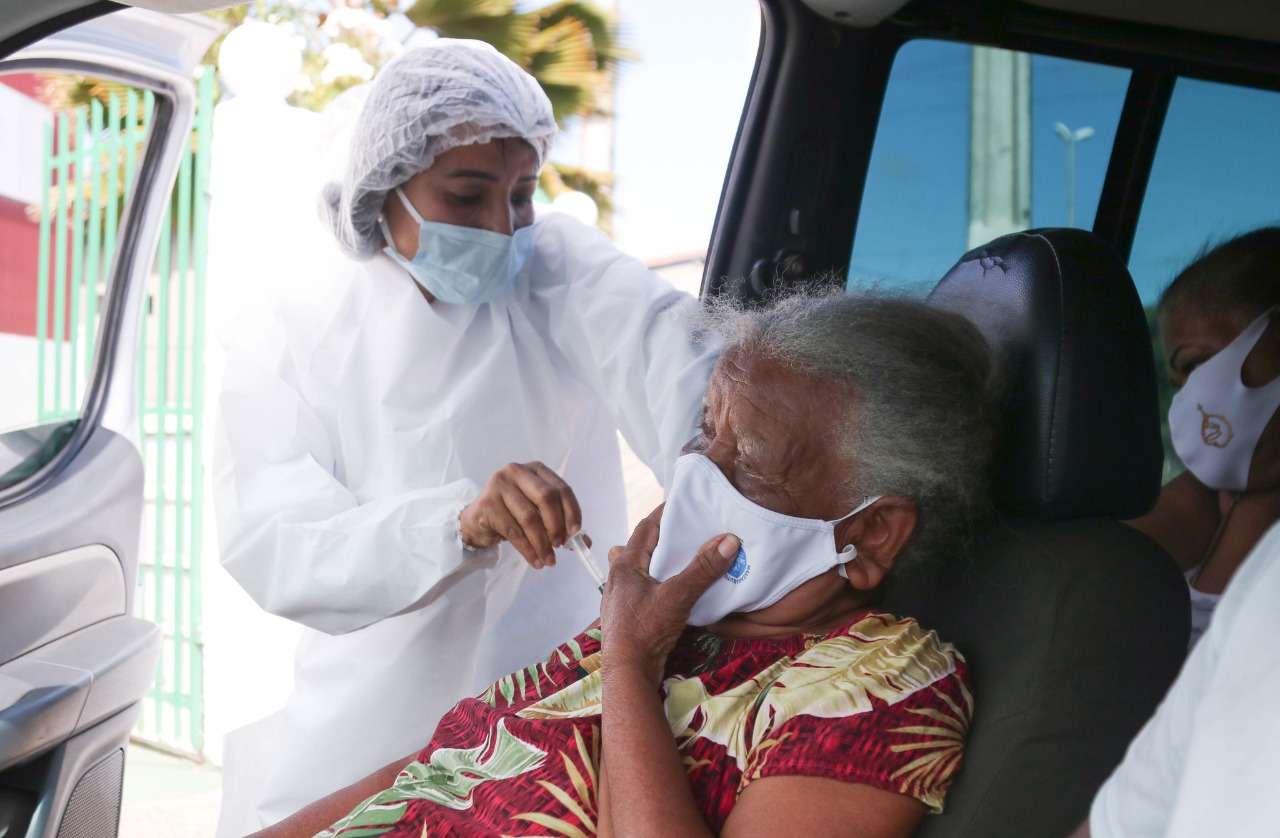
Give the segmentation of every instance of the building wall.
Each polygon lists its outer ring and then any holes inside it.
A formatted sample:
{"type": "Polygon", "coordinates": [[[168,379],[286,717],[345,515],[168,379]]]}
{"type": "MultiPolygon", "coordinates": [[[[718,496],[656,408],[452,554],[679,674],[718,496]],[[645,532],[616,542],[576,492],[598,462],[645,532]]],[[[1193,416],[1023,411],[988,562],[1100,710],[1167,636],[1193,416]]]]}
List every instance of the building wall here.
{"type": "Polygon", "coordinates": [[[39,220],[28,215],[28,206],[39,205],[41,198],[40,160],[44,126],[51,121],[49,110],[35,98],[39,87],[39,77],[32,74],[0,76],[0,152],[0,333],[34,336],[36,332],[36,279],[38,267],[39,220]]]}

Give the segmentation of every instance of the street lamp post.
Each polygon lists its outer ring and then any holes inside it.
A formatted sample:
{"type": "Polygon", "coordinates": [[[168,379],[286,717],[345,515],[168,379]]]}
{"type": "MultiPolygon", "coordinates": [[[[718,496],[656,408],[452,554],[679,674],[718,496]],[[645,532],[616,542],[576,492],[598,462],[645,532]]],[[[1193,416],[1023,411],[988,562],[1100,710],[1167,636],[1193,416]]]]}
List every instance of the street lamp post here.
{"type": "Polygon", "coordinates": [[[1093,137],[1095,133],[1093,127],[1083,127],[1073,132],[1063,122],[1055,122],[1053,128],[1055,132],[1064,142],[1066,150],[1067,175],[1066,210],[1067,215],[1066,226],[1074,228],[1075,192],[1075,147],[1077,143],[1093,137]]]}

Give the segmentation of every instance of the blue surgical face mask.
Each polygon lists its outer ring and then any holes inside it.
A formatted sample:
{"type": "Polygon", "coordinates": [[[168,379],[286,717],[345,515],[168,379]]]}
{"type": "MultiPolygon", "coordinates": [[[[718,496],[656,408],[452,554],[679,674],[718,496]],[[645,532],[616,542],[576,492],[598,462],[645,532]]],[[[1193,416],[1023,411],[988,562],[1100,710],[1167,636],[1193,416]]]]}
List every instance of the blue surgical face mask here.
{"type": "Polygon", "coordinates": [[[412,277],[437,299],[447,303],[465,305],[487,302],[497,297],[510,286],[533,250],[532,227],[521,228],[510,236],[486,230],[424,220],[398,186],[394,192],[419,226],[418,248],[412,260],[406,259],[395,247],[385,218],[379,220],[387,245],[383,251],[409,272],[412,277]]]}

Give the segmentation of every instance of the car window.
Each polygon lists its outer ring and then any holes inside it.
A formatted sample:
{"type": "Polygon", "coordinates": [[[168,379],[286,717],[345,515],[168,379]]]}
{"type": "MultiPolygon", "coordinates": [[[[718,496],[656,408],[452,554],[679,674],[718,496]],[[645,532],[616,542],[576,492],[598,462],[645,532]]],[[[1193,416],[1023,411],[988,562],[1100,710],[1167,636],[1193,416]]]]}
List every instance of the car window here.
{"type": "Polygon", "coordinates": [[[1005,233],[1043,225],[1091,228],[1130,75],[1130,70],[1052,57],[919,39],[905,44],[896,56],[887,87],[866,182],[849,269],[850,284],[874,282],[926,291],[969,249],[1005,233]]]}
{"type": "MultiPolygon", "coordinates": [[[[1276,154],[1276,138],[1280,136],[1280,93],[1184,78],[1176,82],[1154,161],[1134,239],[1129,266],[1144,303],[1150,312],[1164,287],[1203,250],[1258,227],[1280,224],[1280,154],[1276,154]]],[[[1172,394],[1163,353],[1157,338],[1155,349],[1161,392],[1161,416],[1165,418],[1172,394]]],[[[1183,467],[1172,448],[1166,427],[1165,479],[1180,473],[1183,467]]],[[[1157,335],[1157,325],[1151,316],[1152,334],[1157,335]]]]}
{"type": "Polygon", "coordinates": [[[1280,132],[1280,93],[1182,78],[1177,81],[1163,127],[1134,240],[1129,267],[1145,303],[1154,303],[1168,282],[1204,248],[1261,226],[1280,224],[1280,154],[1275,153],[1280,132]]]}
{"type": "Polygon", "coordinates": [[[0,223],[0,387],[0,490],[33,475],[59,451],[81,417],[81,406],[94,368],[100,317],[125,206],[131,194],[153,104],[152,94],[115,83],[69,74],[45,73],[0,73],[0,223]]]}

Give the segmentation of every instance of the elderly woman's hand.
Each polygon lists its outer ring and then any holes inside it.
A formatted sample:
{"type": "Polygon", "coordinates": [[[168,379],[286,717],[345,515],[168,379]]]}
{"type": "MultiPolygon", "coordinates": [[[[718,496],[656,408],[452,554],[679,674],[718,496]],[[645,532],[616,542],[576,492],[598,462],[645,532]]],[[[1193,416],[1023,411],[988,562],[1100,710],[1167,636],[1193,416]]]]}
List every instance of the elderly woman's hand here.
{"type": "Polygon", "coordinates": [[[655,686],[660,683],[666,660],[684,629],[693,605],[712,583],[730,569],[740,547],[739,539],[731,534],[717,536],[706,542],[684,571],[661,583],[648,574],[652,553],[657,543],[663,506],[659,506],[637,526],[625,547],[615,547],[609,552],[610,573],[601,608],[602,640],[602,662],[605,669],[631,668],[645,675],[655,686]]]}
{"type": "Polygon", "coordinates": [[[534,461],[526,464],[511,463],[492,475],[477,499],[463,509],[459,522],[463,543],[477,548],[493,546],[503,540],[509,541],[532,567],[538,568],[555,565],[554,548],[562,546],[567,538],[581,528],[581,509],[573,491],[561,477],[541,462],[534,461]]]}

